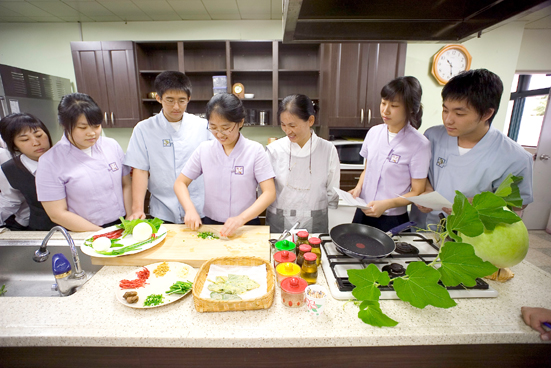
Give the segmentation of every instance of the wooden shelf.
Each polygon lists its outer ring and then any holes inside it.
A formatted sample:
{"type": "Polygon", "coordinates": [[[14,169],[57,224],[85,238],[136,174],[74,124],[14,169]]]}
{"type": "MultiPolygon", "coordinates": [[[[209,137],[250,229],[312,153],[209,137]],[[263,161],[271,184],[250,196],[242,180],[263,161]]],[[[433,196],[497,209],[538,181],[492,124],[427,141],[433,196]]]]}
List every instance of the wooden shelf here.
{"type": "Polygon", "coordinates": [[[255,98],[241,100],[247,109],[263,110],[267,111],[271,120],[267,126],[275,126],[279,101],[288,94],[303,93],[311,97],[320,95],[319,87],[320,73],[320,44],[284,45],[280,42],[268,41],[176,41],[172,42],[137,42],[137,59],[143,120],[160,110],[160,104],[151,103],[157,100],[146,98],[148,93],[153,91],[155,76],[165,70],[181,70],[190,78],[193,87],[191,99],[187,109],[188,113],[204,113],[207,103],[213,95],[212,76],[225,75],[228,81],[227,86],[229,92],[233,83],[243,83],[246,93],[255,93],[255,98]]]}

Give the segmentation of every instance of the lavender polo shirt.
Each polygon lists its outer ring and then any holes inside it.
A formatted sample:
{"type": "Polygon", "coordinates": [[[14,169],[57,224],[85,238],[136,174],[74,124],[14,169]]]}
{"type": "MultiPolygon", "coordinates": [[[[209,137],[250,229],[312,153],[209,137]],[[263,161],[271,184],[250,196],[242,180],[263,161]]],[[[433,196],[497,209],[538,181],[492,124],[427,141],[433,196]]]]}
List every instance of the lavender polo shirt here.
{"type": "Polygon", "coordinates": [[[254,203],[257,197],[256,192],[258,184],[275,176],[267,154],[261,144],[247,139],[241,133],[237,142],[229,157],[225,153],[222,145],[218,140],[204,142],[196,149],[182,170],[182,174],[193,180],[203,174],[205,189],[205,196],[204,215],[216,221],[224,222],[231,217],[237,216],[254,203]]]}
{"type": "Polygon", "coordinates": [[[36,184],[38,200],[42,202],[66,199],[68,210],[99,226],[112,222],[125,215],[122,187],[122,177],[130,174],[130,168],[123,165],[124,153],[119,144],[113,139],[101,136],[92,149],[91,157],[70,143],[64,135],[60,141],[40,157],[36,174],[36,184]]]}
{"type": "MultiPolygon", "coordinates": [[[[362,191],[360,195],[367,203],[374,200],[382,200],[396,197],[408,193],[411,189],[411,179],[422,179],[427,178],[431,156],[431,149],[429,140],[409,124],[399,131],[392,141],[388,143],[388,130],[386,124],[381,124],[371,128],[368,132],[359,155],[367,159],[367,164],[362,191]]],[[[384,215],[393,216],[400,215],[406,212],[407,206],[388,209],[384,215]]]]}

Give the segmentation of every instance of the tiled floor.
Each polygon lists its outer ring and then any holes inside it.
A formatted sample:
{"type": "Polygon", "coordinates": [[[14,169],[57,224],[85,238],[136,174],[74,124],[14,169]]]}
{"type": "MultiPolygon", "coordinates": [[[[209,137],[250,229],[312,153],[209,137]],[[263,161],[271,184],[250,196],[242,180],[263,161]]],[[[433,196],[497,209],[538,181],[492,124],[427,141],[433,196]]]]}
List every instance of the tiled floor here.
{"type": "Polygon", "coordinates": [[[547,272],[551,274],[551,234],[549,234],[543,230],[530,230],[529,232],[530,244],[529,248],[528,253],[525,259],[526,260],[542,269],[547,272]]]}

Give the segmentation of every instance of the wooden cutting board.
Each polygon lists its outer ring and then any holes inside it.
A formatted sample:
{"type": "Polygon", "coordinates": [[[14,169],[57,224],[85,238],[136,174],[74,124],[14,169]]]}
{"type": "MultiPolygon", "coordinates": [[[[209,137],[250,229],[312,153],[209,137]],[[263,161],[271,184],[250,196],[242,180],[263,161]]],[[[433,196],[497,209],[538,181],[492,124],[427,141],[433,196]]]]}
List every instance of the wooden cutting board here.
{"type": "Polygon", "coordinates": [[[170,261],[183,262],[197,268],[211,258],[229,256],[256,256],[270,262],[270,245],[269,241],[270,235],[269,226],[244,226],[238,229],[235,235],[227,240],[219,239],[202,239],[197,237],[198,232],[210,231],[218,235],[223,225],[204,225],[197,231],[192,231],[184,225],[172,224],[163,224],[169,230],[163,242],[150,249],[139,253],[123,256],[106,258],[102,257],[92,257],[92,264],[98,265],[121,266],[143,266],[157,262],[170,261]]]}

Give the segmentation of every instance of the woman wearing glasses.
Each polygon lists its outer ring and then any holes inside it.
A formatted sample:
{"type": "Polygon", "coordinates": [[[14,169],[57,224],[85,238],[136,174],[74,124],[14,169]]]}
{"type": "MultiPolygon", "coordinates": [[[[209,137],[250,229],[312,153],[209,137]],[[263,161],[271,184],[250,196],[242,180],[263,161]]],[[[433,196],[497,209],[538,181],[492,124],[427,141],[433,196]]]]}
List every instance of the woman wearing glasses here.
{"type": "Polygon", "coordinates": [[[239,133],[244,123],[245,111],[240,99],[230,93],[216,94],[208,103],[206,115],[209,129],[217,140],[204,142],[194,151],[174,184],[174,191],[185,211],[184,223],[194,230],[202,224],[223,224],[220,234],[224,236],[232,236],[239,227],[246,225],[261,225],[257,217],[275,198],[274,172],[264,149],[259,143],[248,140],[239,133]],[[202,219],[190,198],[188,186],[201,175],[204,177],[205,193],[204,218],[202,219]],[[259,185],[263,193],[257,198],[257,185],[259,185]]]}
{"type": "Polygon", "coordinates": [[[277,200],[268,207],[266,214],[268,223],[272,233],[279,233],[292,227],[295,222],[300,221],[300,227],[315,233],[328,233],[328,207],[337,208],[338,202],[338,196],[332,187],[339,187],[340,179],[340,170],[338,154],[333,144],[317,136],[311,128],[314,123],[318,108],[306,95],[297,94],[288,96],[281,102],[279,114],[282,129],[287,136],[268,145],[267,151],[276,175],[277,200]]]}

